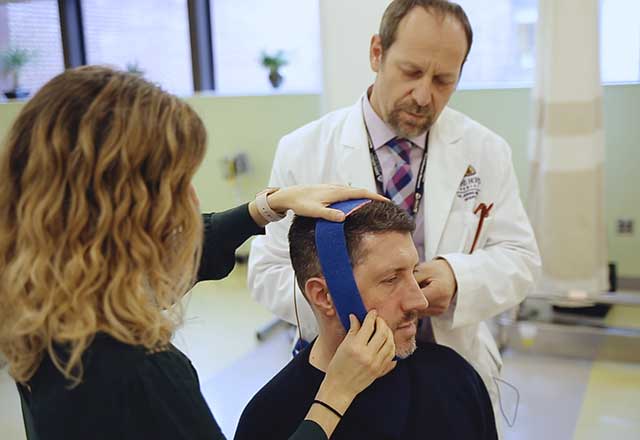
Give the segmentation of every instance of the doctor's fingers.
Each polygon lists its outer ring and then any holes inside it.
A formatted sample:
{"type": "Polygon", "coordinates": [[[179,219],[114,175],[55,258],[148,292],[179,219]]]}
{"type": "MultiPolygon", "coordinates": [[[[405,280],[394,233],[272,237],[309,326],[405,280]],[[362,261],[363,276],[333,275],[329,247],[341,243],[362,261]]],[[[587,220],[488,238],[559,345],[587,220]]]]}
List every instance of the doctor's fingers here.
{"type": "Polygon", "coordinates": [[[434,306],[446,301],[449,296],[446,288],[443,283],[437,282],[433,282],[421,288],[421,290],[425,298],[428,302],[430,306],[434,306]]]}
{"type": "Polygon", "coordinates": [[[442,315],[447,309],[443,307],[439,307],[435,306],[431,308],[429,308],[423,312],[421,314],[422,317],[433,317],[442,315]]]}
{"type": "Polygon", "coordinates": [[[420,312],[420,316],[438,316],[445,312],[448,308],[451,300],[444,290],[436,286],[428,286],[428,287],[421,289],[428,303],[428,307],[420,312]]]}
{"type": "Polygon", "coordinates": [[[414,270],[414,277],[421,288],[423,288],[431,282],[437,275],[437,267],[431,262],[421,262],[414,270]]]}

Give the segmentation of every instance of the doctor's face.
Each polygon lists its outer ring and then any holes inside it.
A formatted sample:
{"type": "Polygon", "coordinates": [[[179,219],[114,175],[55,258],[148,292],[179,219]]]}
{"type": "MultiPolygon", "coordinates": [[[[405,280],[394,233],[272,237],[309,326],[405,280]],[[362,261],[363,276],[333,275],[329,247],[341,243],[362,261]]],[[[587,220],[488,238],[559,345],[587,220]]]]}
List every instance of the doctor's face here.
{"type": "Polygon", "coordinates": [[[376,35],[372,38],[370,50],[370,60],[372,69],[377,75],[370,98],[373,107],[382,119],[394,129],[399,136],[410,138],[420,135],[429,130],[447,104],[457,85],[467,49],[466,36],[462,26],[452,17],[433,14],[420,7],[415,7],[399,23],[394,43],[383,53],[380,37],[376,35]]]}
{"type": "Polygon", "coordinates": [[[414,276],[414,270],[419,261],[416,249],[409,233],[391,232],[383,233],[366,233],[361,240],[358,253],[363,256],[354,265],[354,276],[364,304],[367,310],[375,308],[379,316],[383,318],[393,332],[397,357],[406,358],[416,350],[416,336],[418,315],[427,308],[427,302],[418,285],[414,276]]]}

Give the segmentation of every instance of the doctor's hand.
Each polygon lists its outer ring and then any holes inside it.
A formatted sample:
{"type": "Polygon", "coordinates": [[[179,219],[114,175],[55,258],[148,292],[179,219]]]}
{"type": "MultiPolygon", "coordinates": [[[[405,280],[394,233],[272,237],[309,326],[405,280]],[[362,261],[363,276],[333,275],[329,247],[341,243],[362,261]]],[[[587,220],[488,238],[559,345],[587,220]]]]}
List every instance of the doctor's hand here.
{"type": "Polygon", "coordinates": [[[438,259],[422,263],[416,267],[414,274],[417,281],[423,293],[429,304],[428,308],[424,311],[423,315],[428,316],[438,316],[447,311],[457,290],[457,284],[454,273],[447,261],[443,259],[438,259]]]}

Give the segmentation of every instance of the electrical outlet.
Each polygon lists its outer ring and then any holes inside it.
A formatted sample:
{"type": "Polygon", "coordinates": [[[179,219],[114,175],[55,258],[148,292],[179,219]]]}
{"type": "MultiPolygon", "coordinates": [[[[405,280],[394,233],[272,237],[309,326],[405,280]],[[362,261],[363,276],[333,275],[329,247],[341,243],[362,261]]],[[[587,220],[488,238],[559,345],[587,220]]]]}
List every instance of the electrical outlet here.
{"type": "Polygon", "coordinates": [[[633,235],[634,231],[634,220],[632,219],[617,219],[617,226],[616,230],[618,235],[633,235]]]}

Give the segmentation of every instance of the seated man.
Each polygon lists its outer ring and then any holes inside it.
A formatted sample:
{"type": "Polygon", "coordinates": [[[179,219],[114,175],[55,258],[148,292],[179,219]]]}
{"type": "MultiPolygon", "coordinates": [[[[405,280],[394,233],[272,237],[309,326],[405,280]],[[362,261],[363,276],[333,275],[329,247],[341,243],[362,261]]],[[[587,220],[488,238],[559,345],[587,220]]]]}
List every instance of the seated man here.
{"type": "MultiPolygon", "coordinates": [[[[468,362],[450,348],[431,343],[415,343],[418,318],[428,305],[414,277],[414,268],[418,263],[418,254],[412,240],[413,222],[403,210],[392,203],[374,202],[363,204],[347,216],[344,225],[344,238],[360,302],[367,310],[375,309],[393,331],[398,362],[394,370],[376,381],[356,398],[342,417],[331,439],[483,439],[497,439],[496,427],[490,398],[481,378],[468,362]]],[[[320,248],[326,245],[320,240],[316,246],[316,220],[298,216],[292,224],[289,234],[291,260],[298,284],[312,308],[319,324],[319,336],[255,395],[242,414],[235,439],[286,439],[295,431],[313,402],[327,366],[346,333],[344,326],[344,312],[335,304],[344,304],[328,286],[332,285],[325,261],[318,257],[320,248]]],[[[340,409],[326,408],[330,412],[336,411],[335,417],[340,417],[340,409]]]]}

